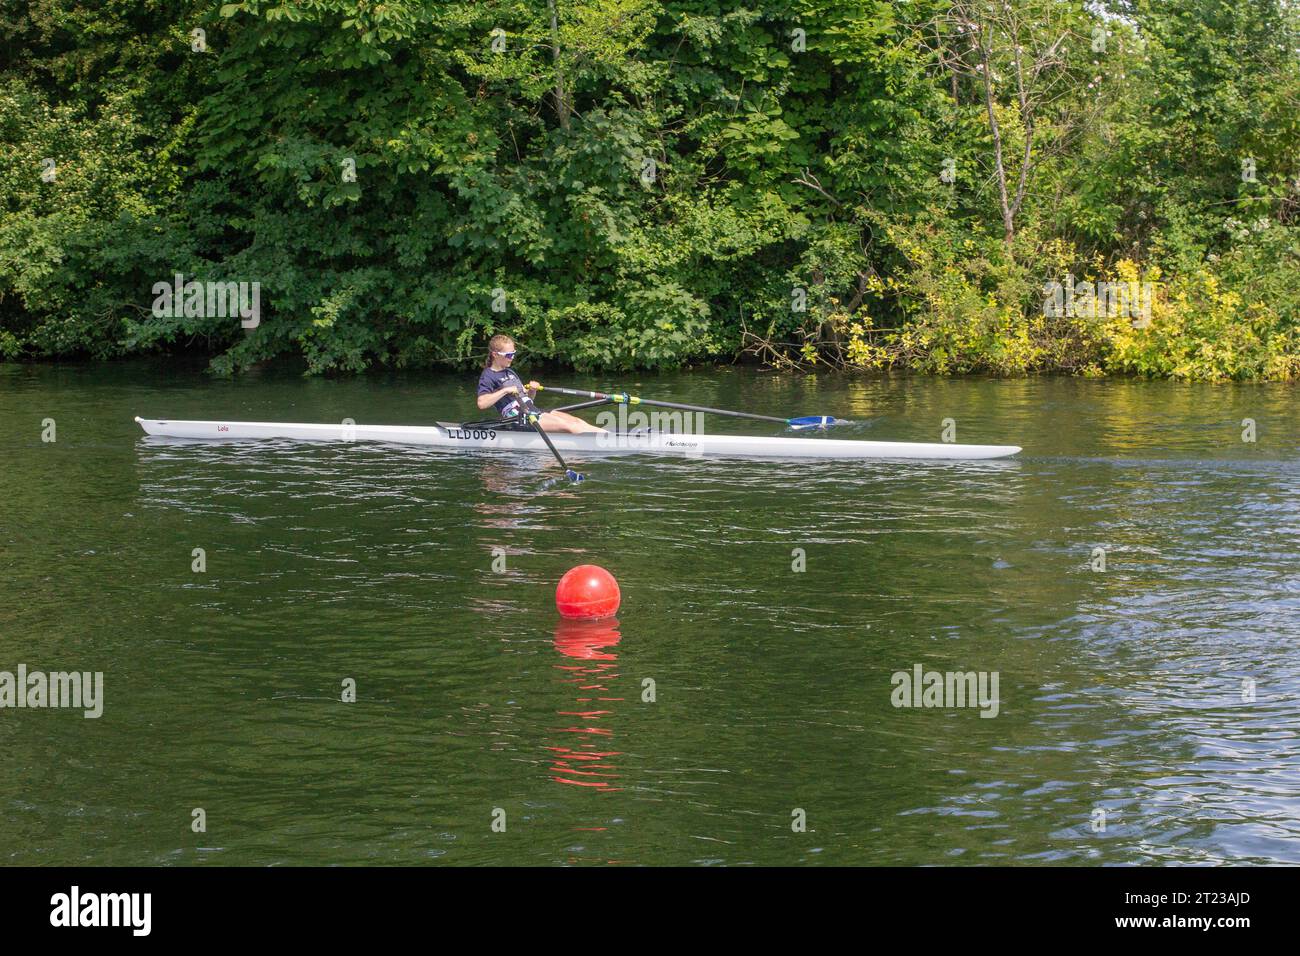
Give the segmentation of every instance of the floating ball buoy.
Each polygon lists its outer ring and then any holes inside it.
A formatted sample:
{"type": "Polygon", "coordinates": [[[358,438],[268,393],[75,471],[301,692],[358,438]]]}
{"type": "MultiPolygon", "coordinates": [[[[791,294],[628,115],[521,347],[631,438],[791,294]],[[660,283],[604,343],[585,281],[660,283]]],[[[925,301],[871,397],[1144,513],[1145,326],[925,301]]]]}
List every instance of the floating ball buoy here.
{"type": "Polygon", "coordinates": [[[617,581],[606,569],[595,565],[582,565],[569,570],[560,580],[556,589],[556,608],[563,617],[571,619],[596,619],[612,616],[617,612],[621,601],[621,594],[617,581]]]}

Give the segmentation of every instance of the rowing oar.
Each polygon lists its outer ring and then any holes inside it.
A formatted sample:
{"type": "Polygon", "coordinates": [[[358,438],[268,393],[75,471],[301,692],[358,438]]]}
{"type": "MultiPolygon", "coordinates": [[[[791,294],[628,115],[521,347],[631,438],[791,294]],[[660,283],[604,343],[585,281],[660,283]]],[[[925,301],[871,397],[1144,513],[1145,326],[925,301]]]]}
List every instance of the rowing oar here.
{"type": "Polygon", "coordinates": [[[561,466],[564,470],[567,478],[572,482],[576,483],[585,480],[585,476],[574,470],[570,469],[542,426],[540,422],[541,413],[530,400],[523,396],[526,404],[524,415],[527,422],[536,430],[561,466]]]}
{"type": "Polygon", "coordinates": [[[824,428],[842,422],[830,416],[807,416],[787,419],[758,414],[685,404],[646,399],[630,395],[626,392],[613,394],[548,386],[538,386],[549,391],[570,395],[608,401],[619,404],[638,404],[774,422],[786,425],[796,430],[815,428],[824,428]]]}

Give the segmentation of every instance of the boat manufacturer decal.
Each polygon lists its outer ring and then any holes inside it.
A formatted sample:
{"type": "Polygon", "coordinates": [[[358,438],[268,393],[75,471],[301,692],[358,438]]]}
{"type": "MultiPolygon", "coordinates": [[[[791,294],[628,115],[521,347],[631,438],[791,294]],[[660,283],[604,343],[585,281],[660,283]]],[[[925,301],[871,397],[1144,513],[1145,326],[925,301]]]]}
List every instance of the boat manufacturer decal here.
{"type": "Polygon", "coordinates": [[[218,433],[225,432],[229,432],[231,428],[227,425],[218,425],[217,428],[218,433]]]}

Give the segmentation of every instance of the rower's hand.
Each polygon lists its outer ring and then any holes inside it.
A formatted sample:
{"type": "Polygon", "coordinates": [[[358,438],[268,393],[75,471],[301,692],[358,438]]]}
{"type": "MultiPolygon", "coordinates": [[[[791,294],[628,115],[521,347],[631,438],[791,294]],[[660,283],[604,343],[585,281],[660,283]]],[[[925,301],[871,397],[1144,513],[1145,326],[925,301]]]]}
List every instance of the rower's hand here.
{"type": "Polygon", "coordinates": [[[535,393],[543,388],[537,381],[533,380],[528,383],[526,387],[530,393],[535,393]]]}

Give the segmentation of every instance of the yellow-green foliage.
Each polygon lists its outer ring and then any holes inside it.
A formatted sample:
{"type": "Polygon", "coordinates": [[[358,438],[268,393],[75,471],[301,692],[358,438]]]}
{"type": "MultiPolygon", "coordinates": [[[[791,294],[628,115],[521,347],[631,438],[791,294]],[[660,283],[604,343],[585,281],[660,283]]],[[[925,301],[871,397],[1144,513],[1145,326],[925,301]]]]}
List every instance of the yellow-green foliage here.
{"type": "Polygon", "coordinates": [[[959,238],[938,227],[908,230],[892,225],[886,233],[906,257],[906,264],[895,276],[874,283],[873,291],[883,298],[895,298],[906,317],[902,326],[883,334],[872,348],[865,347],[868,325],[856,317],[851,321],[850,360],[862,367],[894,366],[930,373],[988,372],[1005,376],[1045,371],[1088,371],[1102,358],[1104,332],[1096,322],[1081,317],[1044,315],[1042,289],[1046,279],[1064,277],[1075,257],[1073,249],[1059,239],[1040,243],[1027,234],[1016,240],[1026,259],[1037,264],[1031,271],[1009,256],[1001,238],[976,235],[959,238]]]}
{"type": "Polygon", "coordinates": [[[1300,339],[1294,326],[1285,328],[1274,306],[1244,290],[1226,289],[1214,273],[1204,267],[1189,275],[1175,277],[1155,300],[1151,324],[1141,329],[1122,319],[1110,319],[1108,325],[1110,352],[1106,363],[1111,370],[1135,372],[1146,376],[1208,381],[1256,379],[1294,379],[1300,372],[1300,339]]]}
{"type": "Polygon", "coordinates": [[[1123,259],[1106,268],[1094,261],[1079,269],[1075,251],[1062,240],[1040,243],[1022,238],[1039,275],[1032,280],[1027,270],[1012,263],[1002,240],[970,237],[956,241],[941,229],[906,230],[894,225],[886,232],[907,260],[897,275],[871,281],[871,292],[882,299],[896,299],[906,318],[901,327],[881,331],[865,308],[852,315],[839,312],[828,316],[830,328],[848,338],[843,353],[847,365],[864,370],[897,367],[934,374],[981,372],[1004,375],[1062,371],[1091,376],[1114,372],[1205,381],[1260,379],[1286,380],[1300,376],[1300,332],[1287,316],[1295,300],[1273,284],[1267,294],[1229,287],[1208,262],[1190,273],[1165,279],[1158,268],[1123,259]],[[1136,289],[1150,283],[1150,315],[1120,314],[1114,302],[1089,310],[1084,304],[1058,315],[1045,307],[1046,281],[1061,281],[1072,273],[1077,283],[1110,283],[1136,289]]]}

